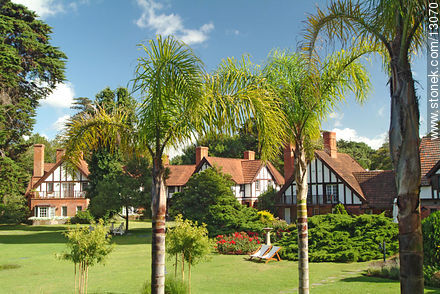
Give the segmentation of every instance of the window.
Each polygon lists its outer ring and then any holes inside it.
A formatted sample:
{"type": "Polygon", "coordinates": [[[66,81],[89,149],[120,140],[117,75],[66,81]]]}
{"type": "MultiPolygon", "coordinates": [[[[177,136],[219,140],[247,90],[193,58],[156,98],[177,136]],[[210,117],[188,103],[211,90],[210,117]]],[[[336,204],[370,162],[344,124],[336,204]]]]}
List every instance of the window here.
{"type": "Polygon", "coordinates": [[[256,180],[255,185],[256,190],[260,190],[260,180],[256,180]]]}
{"type": "Polygon", "coordinates": [[[332,184],[330,185],[326,185],[326,202],[327,204],[332,203],[337,203],[338,199],[338,185],[336,184],[332,184]]]}
{"type": "Polygon", "coordinates": [[[47,183],[47,192],[49,193],[53,193],[54,191],[54,183],[47,183]]]}
{"type": "Polygon", "coordinates": [[[48,207],[38,207],[38,215],[36,216],[41,217],[48,217],[48,207]]]}
{"type": "Polygon", "coordinates": [[[82,206],[77,206],[76,209],[76,213],[80,211],[82,211],[82,206]]]}
{"type": "Polygon", "coordinates": [[[245,186],[246,185],[242,184],[240,186],[240,197],[245,197],[245,186]]]}
{"type": "Polygon", "coordinates": [[[171,198],[172,196],[176,191],[175,187],[174,186],[170,186],[169,188],[168,186],[168,198],[171,198]]]}
{"type": "Polygon", "coordinates": [[[86,191],[86,190],[88,186],[88,182],[82,182],[81,185],[81,191],[86,191]]]}
{"type": "Polygon", "coordinates": [[[63,194],[62,197],[74,197],[74,183],[63,183],[62,186],[63,190],[63,194]]]}
{"type": "Polygon", "coordinates": [[[66,217],[67,215],[67,206],[62,206],[62,211],[61,216],[62,216],[66,217]]]}

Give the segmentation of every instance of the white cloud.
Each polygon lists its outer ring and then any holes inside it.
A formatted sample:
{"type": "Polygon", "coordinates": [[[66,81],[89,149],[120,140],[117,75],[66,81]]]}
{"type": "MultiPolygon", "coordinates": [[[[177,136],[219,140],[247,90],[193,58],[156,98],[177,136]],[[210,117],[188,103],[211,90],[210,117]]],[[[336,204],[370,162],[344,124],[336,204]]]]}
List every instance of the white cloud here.
{"type": "Polygon", "coordinates": [[[60,131],[65,127],[65,123],[69,120],[70,117],[71,116],[66,114],[60,117],[52,124],[52,128],[58,131],[60,131]]]}
{"type": "Polygon", "coordinates": [[[343,113],[331,112],[328,116],[329,119],[332,120],[333,120],[334,126],[334,127],[338,127],[342,126],[342,120],[344,116],[344,114],[343,113]]]}
{"type": "Polygon", "coordinates": [[[342,129],[335,128],[331,131],[336,132],[336,139],[338,140],[342,139],[348,141],[364,142],[365,143],[374,149],[376,149],[380,148],[385,141],[386,140],[387,132],[378,135],[371,139],[363,136],[358,135],[356,130],[350,128],[346,128],[342,129]]]}
{"type": "Polygon", "coordinates": [[[74,96],[75,95],[73,86],[71,83],[67,82],[66,83],[62,83],[57,85],[57,86],[54,90],[49,96],[42,100],[41,99],[41,104],[50,106],[58,108],[69,108],[73,102],[74,96]]]}
{"type": "Polygon", "coordinates": [[[54,15],[61,12],[64,12],[64,8],[60,0],[13,0],[15,3],[24,5],[30,9],[31,10],[35,11],[40,17],[45,18],[45,17],[54,15]]]}
{"type": "MultiPolygon", "coordinates": [[[[59,13],[66,13],[66,7],[61,0],[13,0],[11,1],[20,4],[24,5],[31,10],[35,11],[41,18],[47,18],[45,17],[53,16],[59,13]]],[[[76,1],[70,1],[67,7],[76,10],[79,5],[89,4],[89,0],[78,0],[76,1]]]]}
{"type": "Polygon", "coordinates": [[[167,35],[173,35],[177,38],[188,44],[196,44],[205,42],[208,38],[209,32],[213,30],[214,26],[212,22],[203,25],[198,29],[189,29],[185,28],[181,17],[177,14],[172,13],[167,15],[159,11],[163,9],[163,5],[152,0],[137,0],[138,5],[141,7],[143,11],[141,17],[136,21],[136,25],[141,28],[148,28],[154,30],[156,34],[167,35]]]}
{"type": "Polygon", "coordinates": [[[385,108],[385,104],[384,106],[380,107],[377,113],[379,117],[384,117],[385,108]]]}

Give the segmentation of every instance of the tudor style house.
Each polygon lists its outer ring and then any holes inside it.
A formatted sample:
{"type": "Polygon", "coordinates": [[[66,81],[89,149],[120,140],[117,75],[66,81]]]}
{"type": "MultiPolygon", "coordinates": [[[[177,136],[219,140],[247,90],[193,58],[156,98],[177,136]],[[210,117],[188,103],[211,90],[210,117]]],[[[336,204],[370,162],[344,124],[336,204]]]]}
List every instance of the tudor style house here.
{"type": "MultiPolygon", "coordinates": [[[[385,213],[391,217],[394,202],[397,197],[397,192],[393,170],[366,171],[352,158],[347,154],[337,152],[336,141],[336,134],[332,132],[323,132],[324,150],[315,150],[315,157],[308,165],[308,184],[309,188],[307,202],[309,216],[330,213],[335,205],[339,203],[343,204],[348,212],[352,214],[371,213],[385,213]]],[[[422,218],[440,209],[440,139],[433,140],[425,136],[421,141],[420,147],[421,169],[421,182],[420,193],[422,218]]],[[[289,223],[296,218],[296,191],[293,173],[293,148],[290,144],[284,150],[286,183],[279,192],[276,199],[279,215],[289,223]]]]}
{"type": "MultiPolygon", "coordinates": [[[[349,211],[354,213],[359,211],[361,205],[366,201],[362,190],[353,173],[366,171],[360,165],[347,154],[337,152],[336,143],[336,134],[332,132],[323,132],[324,144],[324,151],[319,150],[315,151],[315,157],[312,161],[308,163],[308,172],[307,176],[308,186],[307,206],[309,215],[313,215],[330,213],[334,205],[338,203],[343,203],[349,211]]],[[[285,173],[286,182],[277,195],[277,205],[280,217],[285,219],[289,223],[296,218],[296,182],[295,184],[293,165],[294,157],[293,146],[289,144],[285,148],[284,153],[285,165],[284,169],[285,173]]]]}
{"type": "Polygon", "coordinates": [[[232,188],[234,194],[239,202],[248,206],[253,206],[257,200],[259,195],[264,192],[271,186],[278,190],[284,183],[284,178],[270,162],[264,163],[260,160],[255,160],[255,153],[252,151],[245,151],[243,159],[233,158],[228,158],[212,157],[208,156],[208,147],[196,147],[196,165],[167,165],[170,171],[169,177],[166,181],[168,199],[171,198],[173,193],[181,191],[189,179],[193,174],[214,166],[220,168],[223,173],[231,175],[232,179],[235,184],[232,188]]]}
{"type": "Polygon", "coordinates": [[[44,158],[44,150],[45,146],[42,144],[34,144],[34,164],[33,175],[30,181],[25,195],[28,201],[29,208],[32,212],[31,219],[35,222],[42,220],[51,220],[55,223],[64,221],[68,218],[76,215],[77,211],[84,210],[88,207],[89,199],[85,199],[85,190],[88,184],[88,178],[89,172],[87,164],[82,158],[74,170],[66,166],[63,159],[64,149],[57,149],[56,158],[56,163],[45,163],[44,158]]]}

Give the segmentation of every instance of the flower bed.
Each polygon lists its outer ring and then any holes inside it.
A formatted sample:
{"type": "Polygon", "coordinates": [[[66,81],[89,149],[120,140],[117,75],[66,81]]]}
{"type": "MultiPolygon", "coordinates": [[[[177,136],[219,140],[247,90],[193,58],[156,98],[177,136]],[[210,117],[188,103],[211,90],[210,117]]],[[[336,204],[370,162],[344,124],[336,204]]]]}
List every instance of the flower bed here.
{"type": "Polygon", "coordinates": [[[236,232],[229,235],[218,235],[216,238],[217,242],[216,243],[216,247],[217,251],[221,254],[237,254],[235,255],[248,254],[254,252],[260,245],[260,240],[257,233],[249,232],[236,232]]]}

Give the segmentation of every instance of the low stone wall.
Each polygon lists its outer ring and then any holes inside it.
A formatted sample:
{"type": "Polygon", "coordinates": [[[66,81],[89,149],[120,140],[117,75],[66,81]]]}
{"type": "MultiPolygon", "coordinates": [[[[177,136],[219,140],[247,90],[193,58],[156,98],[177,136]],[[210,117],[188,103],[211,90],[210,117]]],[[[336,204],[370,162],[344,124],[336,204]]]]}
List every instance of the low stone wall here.
{"type": "Polygon", "coordinates": [[[68,219],[43,219],[41,220],[35,219],[33,220],[32,221],[32,225],[38,226],[43,225],[49,225],[64,224],[66,223],[68,219]]]}

